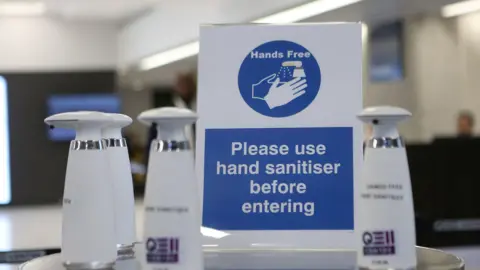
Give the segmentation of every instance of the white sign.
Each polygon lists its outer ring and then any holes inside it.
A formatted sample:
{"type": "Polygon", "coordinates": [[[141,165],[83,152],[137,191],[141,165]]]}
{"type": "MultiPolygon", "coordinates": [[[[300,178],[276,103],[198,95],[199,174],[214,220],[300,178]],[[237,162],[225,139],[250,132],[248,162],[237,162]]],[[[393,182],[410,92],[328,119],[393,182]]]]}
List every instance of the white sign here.
{"type": "Polygon", "coordinates": [[[203,187],[203,226],[227,232],[248,235],[243,241],[305,247],[354,248],[354,191],[362,160],[362,127],[355,115],[362,110],[362,26],[356,23],[338,23],[340,24],[254,25],[210,26],[201,27],[200,40],[198,106],[199,120],[197,127],[197,173],[203,187]]]}

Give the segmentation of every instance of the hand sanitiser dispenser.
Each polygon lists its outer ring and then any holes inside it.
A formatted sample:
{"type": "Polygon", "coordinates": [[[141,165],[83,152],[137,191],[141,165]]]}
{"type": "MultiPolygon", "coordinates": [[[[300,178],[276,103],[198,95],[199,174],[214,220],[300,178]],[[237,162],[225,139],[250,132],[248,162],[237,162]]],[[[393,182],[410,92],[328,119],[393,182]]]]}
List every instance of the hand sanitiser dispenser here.
{"type": "Polygon", "coordinates": [[[66,172],[62,211],[62,242],[61,255],[64,266],[68,269],[102,269],[112,267],[117,257],[114,223],[114,213],[112,187],[109,176],[106,143],[102,138],[102,128],[113,121],[109,115],[99,112],[69,112],[53,115],[45,119],[45,123],[53,127],[76,129],[76,135],[75,140],[71,141],[66,172]]]}
{"type": "Polygon", "coordinates": [[[107,152],[109,164],[110,175],[113,188],[113,192],[115,215],[115,228],[118,259],[124,259],[134,256],[134,245],[136,242],[135,205],[131,169],[126,140],[122,136],[121,130],[132,123],[132,119],[124,114],[109,114],[113,120],[107,126],[102,129],[102,136],[107,143],[107,152]]]}
{"type": "Polygon", "coordinates": [[[145,254],[146,264],[154,268],[158,267],[171,270],[203,270],[203,260],[202,256],[199,209],[199,195],[194,168],[193,153],[185,135],[185,126],[193,124],[197,118],[196,114],[187,109],[165,107],[167,108],[154,109],[143,112],[137,117],[140,121],[149,125],[155,124],[158,131],[158,138],[151,143],[145,193],[144,234],[145,254]]]}
{"type": "Polygon", "coordinates": [[[415,246],[415,231],[414,212],[410,177],[405,147],[396,126],[399,122],[411,116],[410,112],[400,108],[384,106],[386,107],[372,107],[366,109],[358,115],[359,119],[373,127],[373,136],[367,142],[361,181],[359,185],[359,195],[356,209],[357,213],[356,226],[358,249],[358,264],[361,269],[415,269],[417,261],[415,246]]]}

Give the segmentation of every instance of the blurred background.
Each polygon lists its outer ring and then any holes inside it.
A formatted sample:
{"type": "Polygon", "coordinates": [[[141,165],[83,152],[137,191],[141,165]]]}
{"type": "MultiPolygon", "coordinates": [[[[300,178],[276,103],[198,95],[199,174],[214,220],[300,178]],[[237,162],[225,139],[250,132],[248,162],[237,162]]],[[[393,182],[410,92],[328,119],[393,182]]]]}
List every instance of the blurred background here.
{"type": "MultiPolygon", "coordinates": [[[[407,142],[417,218],[418,244],[435,247],[480,247],[480,171],[476,170],[480,145],[480,125],[474,124],[480,116],[480,1],[430,0],[143,0],[0,0],[0,203],[10,208],[0,208],[0,230],[6,230],[8,216],[2,214],[12,207],[59,204],[62,197],[68,145],[74,134],[61,129],[49,130],[43,123],[44,118],[55,113],[74,110],[94,110],[125,113],[133,118],[146,109],[164,106],[180,106],[195,109],[196,76],[199,24],[260,22],[269,23],[348,21],[364,22],[364,105],[390,105],[404,107],[413,113],[413,118],[401,126],[401,132],[407,142]]],[[[142,197],[148,145],[155,132],[136,121],[123,132],[128,141],[136,195],[142,197]]],[[[467,249],[473,256],[480,267],[479,249],[467,249]]]]}

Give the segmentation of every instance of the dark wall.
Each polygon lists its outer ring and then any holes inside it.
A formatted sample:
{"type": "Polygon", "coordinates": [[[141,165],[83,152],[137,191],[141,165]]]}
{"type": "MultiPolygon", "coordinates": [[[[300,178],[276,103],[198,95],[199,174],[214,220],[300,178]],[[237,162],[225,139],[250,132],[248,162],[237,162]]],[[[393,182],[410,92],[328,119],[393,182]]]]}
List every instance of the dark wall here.
{"type": "Polygon", "coordinates": [[[72,72],[64,73],[0,74],[7,80],[8,90],[10,133],[10,150],[12,193],[12,204],[38,204],[59,202],[63,193],[64,182],[69,142],[53,142],[48,139],[46,127],[43,121],[47,114],[46,101],[51,94],[86,93],[113,92],[115,88],[115,73],[111,71],[103,71],[101,72],[72,72]]]}

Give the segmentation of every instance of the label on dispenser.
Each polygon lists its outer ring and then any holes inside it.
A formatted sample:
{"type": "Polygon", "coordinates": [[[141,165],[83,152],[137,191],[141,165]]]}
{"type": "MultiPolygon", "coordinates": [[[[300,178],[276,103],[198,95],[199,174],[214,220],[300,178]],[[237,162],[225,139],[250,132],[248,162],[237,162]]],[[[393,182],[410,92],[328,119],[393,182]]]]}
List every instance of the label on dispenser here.
{"type": "Polygon", "coordinates": [[[178,237],[161,237],[157,238],[148,238],[146,244],[146,257],[147,263],[167,263],[171,264],[179,262],[179,254],[180,256],[179,247],[180,242],[178,237]]]}
{"type": "Polygon", "coordinates": [[[203,227],[227,231],[266,231],[255,236],[258,243],[286,235],[287,231],[306,231],[306,235],[297,235],[307,246],[338,248],[353,247],[355,180],[359,175],[362,158],[363,131],[361,123],[356,118],[356,114],[362,110],[362,26],[356,23],[339,23],[279,26],[257,25],[207,26],[201,28],[200,42],[197,139],[196,160],[198,177],[203,188],[203,227]]]}

